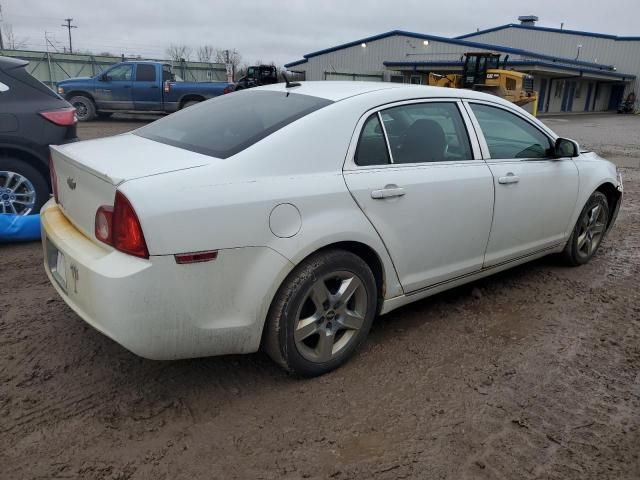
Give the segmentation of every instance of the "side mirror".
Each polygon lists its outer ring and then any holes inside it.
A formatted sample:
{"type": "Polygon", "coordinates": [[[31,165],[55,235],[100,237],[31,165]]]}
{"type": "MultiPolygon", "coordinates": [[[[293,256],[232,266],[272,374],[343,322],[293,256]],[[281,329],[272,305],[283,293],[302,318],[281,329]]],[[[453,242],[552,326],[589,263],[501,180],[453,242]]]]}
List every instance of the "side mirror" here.
{"type": "Polygon", "coordinates": [[[99,79],[100,81],[104,81],[105,82],[110,80],[108,75],[105,73],[101,75],[99,79]]]}
{"type": "Polygon", "coordinates": [[[573,140],[565,138],[560,137],[555,141],[554,153],[556,158],[571,157],[577,157],[580,151],[578,143],[573,140]]]}

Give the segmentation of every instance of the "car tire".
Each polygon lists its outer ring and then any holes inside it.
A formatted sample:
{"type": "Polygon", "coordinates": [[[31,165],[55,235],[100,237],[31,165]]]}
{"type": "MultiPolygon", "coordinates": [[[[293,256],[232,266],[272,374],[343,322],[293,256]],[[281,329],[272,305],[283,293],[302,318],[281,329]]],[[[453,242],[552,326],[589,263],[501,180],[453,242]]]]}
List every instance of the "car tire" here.
{"type": "Polygon", "coordinates": [[[19,215],[38,214],[41,208],[49,198],[49,185],[44,175],[34,167],[19,158],[11,157],[0,157],[0,213],[18,214],[19,215]],[[27,201],[29,205],[25,206],[21,201],[27,201]]]}
{"type": "Polygon", "coordinates": [[[198,100],[192,100],[190,101],[184,102],[181,108],[181,109],[185,109],[189,107],[197,104],[201,102],[198,100]]]}
{"type": "Polygon", "coordinates": [[[68,101],[76,110],[76,115],[79,122],[85,122],[93,120],[96,116],[96,110],[94,102],[89,98],[85,96],[74,96],[68,101]]]}
{"type": "Polygon", "coordinates": [[[370,267],[357,255],[343,250],[326,250],[313,255],[297,266],[279,288],[270,308],[262,347],[272,359],[286,370],[299,376],[312,377],[326,373],[345,363],[360,346],[367,336],[376,313],[377,299],[376,281],[370,267]]]}
{"type": "Polygon", "coordinates": [[[606,233],[609,220],[610,212],[608,202],[606,197],[602,192],[596,191],[591,196],[582,210],[563,253],[565,259],[569,265],[576,266],[585,264],[591,259],[598,249],[606,233]]]}

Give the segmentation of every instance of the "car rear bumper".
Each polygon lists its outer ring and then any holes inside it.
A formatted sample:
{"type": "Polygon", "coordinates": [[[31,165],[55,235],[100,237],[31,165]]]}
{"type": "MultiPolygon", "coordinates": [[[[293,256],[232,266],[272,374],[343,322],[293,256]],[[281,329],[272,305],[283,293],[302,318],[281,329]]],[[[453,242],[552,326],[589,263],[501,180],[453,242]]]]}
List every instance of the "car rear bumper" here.
{"type": "Polygon", "coordinates": [[[79,316],[93,327],[139,356],[160,360],[238,353],[251,353],[259,348],[264,320],[275,291],[292,266],[288,260],[267,247],[251,247],[220,250],[216,261],[179,266],[172,255],[152,256],[147,260],[134,257],[98,245],[86,237],[69,222],[52,199],[41,210],[42,238],[46,273],[58,293],[79,316]]]}

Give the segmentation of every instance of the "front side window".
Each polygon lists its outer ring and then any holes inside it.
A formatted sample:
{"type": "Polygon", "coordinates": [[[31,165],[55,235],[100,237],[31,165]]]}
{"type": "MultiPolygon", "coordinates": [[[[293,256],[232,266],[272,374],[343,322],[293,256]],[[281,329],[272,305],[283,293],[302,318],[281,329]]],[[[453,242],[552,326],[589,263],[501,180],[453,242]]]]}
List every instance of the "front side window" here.
{"type": "Polygon", "coordinates": [[[383,165],[389,163],[388,150],[381,124],[377,113],[371,115],[367,120],[363,128],[356,151],[355,160],[356,165],[362,166],[375,165],[383,165]]]}
{"type": "Polygon", "coordinates": [[[471,103],[471,108],[476,117],[481,128],[488,146],[491,159],[543,158],[550,157],[552,145],[550,139],[543,133],[535,127],[520,117],[501,108],[471,103]]]}
{"type": "Polygon", "coordinates": [[[111,81],[129,81],[132,79],[132,75],[133,65],[121,65],[111,69],[107,73],[108,79],[111,81]]]}
{"type": "Polygon", "coordinates": [[[393,163],[414,163],[467,160],[473,159],[468,136],[462,117],[456,104],[452,102],[431,102],[427,103],[404,105],[387,109],[382,112],[382,116],[392,155],[393,163]]]}
{"type": "Polygon", "coordinates": [[[227,158],[245,149],[289,124],[334,102],[323,98],[288,92],[249,90],[220,96],[156,121],[132,133],[151,140],[219,158],[227,158]]]}

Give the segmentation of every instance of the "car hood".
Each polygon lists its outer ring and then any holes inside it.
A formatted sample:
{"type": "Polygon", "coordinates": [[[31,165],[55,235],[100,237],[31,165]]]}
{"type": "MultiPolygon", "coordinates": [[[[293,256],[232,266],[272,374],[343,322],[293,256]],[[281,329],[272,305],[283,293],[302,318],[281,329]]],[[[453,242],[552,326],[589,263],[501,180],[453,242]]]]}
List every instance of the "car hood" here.
{"type": "Polygon", "coordinates": [[[207,156],[147,139],[130,133],[122,135],[78,142],[59,146],[52,147],[52,150],[77,167],[114,185],[118,185],[124,181],[207,165],[220,160],[214,157],[207,156]]]}

